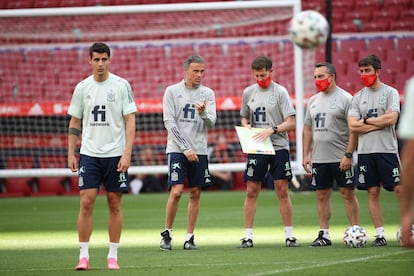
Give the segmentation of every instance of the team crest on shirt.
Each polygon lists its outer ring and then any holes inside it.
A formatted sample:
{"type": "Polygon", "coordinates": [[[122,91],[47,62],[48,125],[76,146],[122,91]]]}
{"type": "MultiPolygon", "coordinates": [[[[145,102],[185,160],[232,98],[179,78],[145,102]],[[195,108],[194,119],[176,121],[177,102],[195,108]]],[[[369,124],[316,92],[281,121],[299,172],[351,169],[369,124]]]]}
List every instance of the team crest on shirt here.
{"type": "Polygon", "coordinates": [[[272,105],[275,105],[276,103],[276,97],[273,95],[271,95],[268,99],[268,103],[272,105]]]}
{"type": "Polygon", "coordinates": [[[206,98],[206,96],[205,91],[201,91],[198,95],[198,100],[200,103],[204,101],[206,98]]]}
{"type": "Polygon", "coordinates": [[[384,105],[386,104],[386,97],[383,95],[379,97],[379,104],[384,105]]]}
{"type": "Polygon", "coordinates": [[[110,102],[115,102],[115,92],[112,90],[110,90],[107,94],[107,101],[110,102]]]}
{"type": "Polygon", "coordinates": [[[337,103],[336,99],[331,102],[330,103],[329,108],[332,109],[336,109],[337,107],[337,103]]]}

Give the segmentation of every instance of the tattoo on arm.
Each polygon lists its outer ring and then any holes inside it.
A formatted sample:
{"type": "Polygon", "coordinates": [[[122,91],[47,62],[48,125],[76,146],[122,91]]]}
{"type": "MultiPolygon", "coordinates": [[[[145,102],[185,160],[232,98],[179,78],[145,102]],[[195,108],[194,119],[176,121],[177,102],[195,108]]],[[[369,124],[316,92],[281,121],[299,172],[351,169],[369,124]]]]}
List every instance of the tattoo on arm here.
{"type": "Polygon", "coordinates": [[[79,136],[81,132],[82,131],[76,128],[69,128],[68,130],[68,134],[73,134],[71,135],[79,136]]]}

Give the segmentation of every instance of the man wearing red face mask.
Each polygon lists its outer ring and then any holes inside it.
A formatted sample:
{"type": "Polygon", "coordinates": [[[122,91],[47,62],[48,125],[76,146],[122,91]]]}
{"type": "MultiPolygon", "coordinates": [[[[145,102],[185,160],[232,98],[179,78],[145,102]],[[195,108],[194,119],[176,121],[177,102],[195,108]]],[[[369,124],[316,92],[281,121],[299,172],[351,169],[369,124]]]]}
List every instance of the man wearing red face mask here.
{"type": "Polygon", "coordinates": [[[246,194],[244,204],[245,236],[241,241],[240,248],[249,248],[253,247],[253,226],[257,199],[261,188],[261,184],[265,176],[268,172],[272,175],[276,194],[279,200],[280,205],[279,209],[281,214],[285,232],[285,242],[287,247],[294,247],[298,246],[296,239],[293,235],[292,214],[292,206],[288,190],[288,182],[292,177],[289,153],[289,143],[287,131],[295,129],[295,117],[296,113],[286,88],[271,80],[272,62],[268,57],[260,56],[252,61],[251,68],[257,83],[246,88],[243,93],[242,100],[242,105],[240,113],[241,117],[241,126],[246,127],[252,127],[261,128],[265,129],[252,137],[259,143],[270,136],[276,155],[271,155],[249,154],[247,159],[244,177],[246,184],[246,194]]]}
{"type": "Polygon", "coordinates": [[[333,184],[336,180],[344,202],[346,214],[351,225],[359,225],[359,205],[354,190],[354,171],[352,165],[352,160],[358,136],[348,131],[347,116],[351,103],[352,95],[336,85],[336,69],[331,63],[323,62],[315,65],[314,73],[315,85],[319,93],[310,98],[305,118],[303,132],[303,167],[307,173],[312,173],[312,186],[316,191],[317,207],[320,229],[317,237],[310,246],[316,247],[332,245],[329,233],[329,223],[331,215],[331,196],[333,189],[333,184]]]}
{"type": "Polygon", "coordinates": [[[348,120],[350,131],[358,134],[358,189],[364,190],[368,190],[368,205],[372,221],[376,231],[376,235],[372,246],[387,246],[383,224],[380,202],[380,184],[386,191],[394,191],[397,197],[400,198],[400,164],[399,160],[397,139],[395,127],[400,111],[400,100],[398,90],[385,84],[380,81],[381,65],[380,59],[375,55],[369,55],[358,62],[362,82],[365,87],[355,94],[353,98],[351,108],[348,115],[348,120]]]}

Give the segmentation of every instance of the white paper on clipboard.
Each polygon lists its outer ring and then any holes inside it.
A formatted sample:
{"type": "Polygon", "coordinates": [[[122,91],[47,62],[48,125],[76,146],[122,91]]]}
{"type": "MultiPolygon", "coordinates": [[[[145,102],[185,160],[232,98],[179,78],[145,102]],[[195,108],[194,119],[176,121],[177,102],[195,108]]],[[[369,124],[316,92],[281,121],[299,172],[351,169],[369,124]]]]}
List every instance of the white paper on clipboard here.
{"type": "Polygon", "coordinates": [[[270,137],[266,138],[263,142],[254,141],[252,137],[257,133],[264,130],[263,128],[249,128],[245,127],[235,126],[235,127],[243,152],[249,154],[259,154],[274,155],[275,153],[272,142],[271,143],[270,137]]]}

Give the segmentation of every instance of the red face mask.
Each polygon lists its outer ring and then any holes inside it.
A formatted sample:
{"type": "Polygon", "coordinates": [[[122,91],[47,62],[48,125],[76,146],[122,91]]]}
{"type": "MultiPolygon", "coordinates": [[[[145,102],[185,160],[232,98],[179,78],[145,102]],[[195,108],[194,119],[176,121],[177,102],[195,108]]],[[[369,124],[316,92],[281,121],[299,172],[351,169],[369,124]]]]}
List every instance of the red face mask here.
{"type": "Polygon", "coordinates": [[[271,81],[271,77],[269,74],[269,77],[265,79],[261,80],[256,80],[257,84],[263,89],[267,88],[269,85],[271,81]]]}
{"type": "Polygon", "coordinates": [[[369,87],[370,87],[374,84],[377,79],[377,75],[374,73],[375,74],[365,75],[367,74],[361,75],[361,80],[364,86],[369,87]]]}
{"type": "Polygon", "coordinates": [[[315,81],[315,85],[318,91],[324,91],[328,88],[331,83],[329,80],[329,77],[325,79],[316,79],[315,81]]]}

